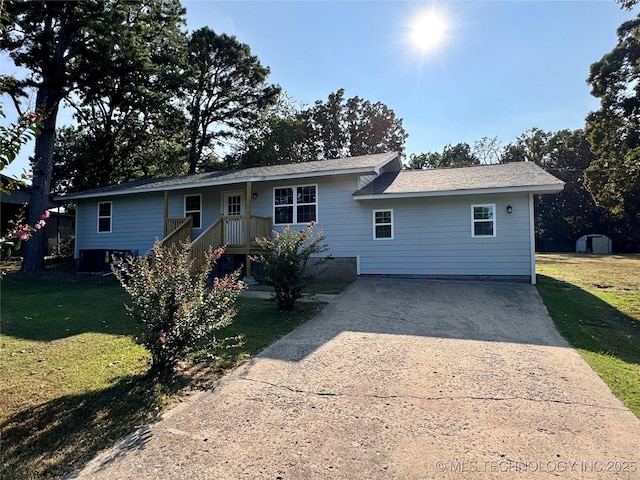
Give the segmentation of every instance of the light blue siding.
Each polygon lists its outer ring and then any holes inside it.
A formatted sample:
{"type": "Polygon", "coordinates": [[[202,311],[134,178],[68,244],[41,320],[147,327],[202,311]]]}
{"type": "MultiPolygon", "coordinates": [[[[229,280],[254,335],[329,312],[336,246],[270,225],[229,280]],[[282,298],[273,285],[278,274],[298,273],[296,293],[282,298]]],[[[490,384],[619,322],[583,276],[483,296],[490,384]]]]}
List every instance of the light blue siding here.
{"type": "MultiPolygon", "coordinates": [[[[531,256],[528,194],[524,193],[357,201],[351,196],[359,187],[359,176],[354,174],[289,181],[260,182],[252,184],[252,192],[258,196],[252,202],[252,214],[265,217],[273,217],[273,189],[277,187],[317,184],[317,228],[324,231],[331,255],[335,257],[359,257],[361,274],[456,275],[488,275],[529,276],[531,271],[531,256]],[[496,237],[472,238],[471,204],[496,204],[496,237]],[[393,209],[393,239],[375,240],[373,236],[373,210],[393,209]],[[510,215],[506,210],[507,204],[514,208],[510,215]]],[[[78,203],[76,256],[79,249],[118,249],[137,250],[142,254],[151,248],[155,239],[163,236],[164,193],[153,193],[83,200],[78,203]],[[112,201],[112,233],[97,233],[97,206],[100,201],[112,201]]],[[[218,219],[222,209],[222,196],[224,191],[246,191],[245,184],[235,186],[203,188],[169,192],[169,217],[182,217],[184,213],[184,195],[202,193],[202,229],[194,230],[193,238],[218,219]]],[[[303,224],[294,227],[304,228],[303,224]]]]}
{"type": "Polygon", "coordinates": [[[141,255],[150,249],[155,239],[163,236],[164,199],[162,193],[151,193],[126,196],[117,196],[106,198],[82,200],[78,201],[77,208],[76,235],[76,259],[80,250],[102,249],[125,250],[138,250],[141,255]],[[112,216],[111,225],[112,229],[110,233],[97,233],[97,220],[98,202],[112,201],[112,216]]]}
{"type": "Polygon", "coordinates": [[[359,202],[362,209],[370,210],[384,208],[393,208],[394,240],[373,240],[372,226],[366,229],[364,223],[362,235],[358,238],[361,274],[459,275],[492,275],[527,276],[530,272],[530,257],[528,199],[526,194],[514,195],[464,196],[422,198],[407,200],[375,200],[359,202]],[[496,203],[496,237],[472,237],[471,204],[496,203]],[[506,207],[509,203],[513,208],[513,213],[507,214],[506,207]]]}

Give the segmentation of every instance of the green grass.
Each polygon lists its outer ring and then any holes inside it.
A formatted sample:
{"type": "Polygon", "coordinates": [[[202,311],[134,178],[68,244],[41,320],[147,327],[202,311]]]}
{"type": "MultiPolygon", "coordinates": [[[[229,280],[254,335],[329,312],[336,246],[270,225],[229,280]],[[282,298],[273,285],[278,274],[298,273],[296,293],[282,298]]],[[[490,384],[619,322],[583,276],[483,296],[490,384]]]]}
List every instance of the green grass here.
{"type": "Polygon", "coordinates": [[[114,277],[72,274],[66,266],[60,265],[41,276],[27,276],[11,273],[1,282],[0,365],[0,408],[1,456],[0,479],[58,478],[78,467],[97,453],[156,417],[169,404],[179,400],[192,388],[207,388],[226,369],[251,356],[316,314],[322,304],[300,302],[293,312],[279,312],[272,301],[241,298],[238,303],[238,314],[233,324],[220,333],[231,336],[244,333],[244,345],[220,353],[221,359],[214,363],[199,363],[194,366],[186,365],[170,378],[157,379],[147,376],[149,355],[133,341],[138,326],[125,314],[123,306],[126,296],[114,277]]]}
{"type": "Polygon", "coordinates": [[[538,289],[558,330],[577,350],[584,359],[605,382],[619,399],[640,419],[640,255],[599,256],[574,254],[537,254],[538,289]]]}

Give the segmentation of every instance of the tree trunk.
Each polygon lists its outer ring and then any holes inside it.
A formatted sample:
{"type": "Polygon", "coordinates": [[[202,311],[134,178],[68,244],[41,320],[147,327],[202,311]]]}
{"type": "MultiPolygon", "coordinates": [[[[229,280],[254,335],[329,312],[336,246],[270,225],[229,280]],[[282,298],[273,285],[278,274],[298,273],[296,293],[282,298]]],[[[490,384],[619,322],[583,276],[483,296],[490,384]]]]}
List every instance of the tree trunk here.
{"type": "MultiPolygon", "coordinates": [[[[41,87],[38,91],[36,99],[36,112],[44,116],[42,128],[35,141],[35,156],[33,164],[33,178],[27,218],[29,224],[34,225],[49,206],[50,198],[50,190],[53,167],[53,150],[55,138],[55,129],[59,103],[62,97],[62,91],[52,88],[41,87]]],[[[47,245],[45,229],[39,229],[24,245],[24,256],[21,271],[27,273],[42,272],[45,268],[44,259],[47,245]]]]}

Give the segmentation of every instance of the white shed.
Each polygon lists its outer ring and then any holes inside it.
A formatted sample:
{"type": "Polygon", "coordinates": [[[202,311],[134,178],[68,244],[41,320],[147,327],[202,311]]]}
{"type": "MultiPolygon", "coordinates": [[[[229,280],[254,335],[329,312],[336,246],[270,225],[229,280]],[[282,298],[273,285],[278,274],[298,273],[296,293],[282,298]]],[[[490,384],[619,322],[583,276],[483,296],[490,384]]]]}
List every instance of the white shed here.
{"type": "Polygon", "coordinates": [[[608,254],[612,254],[612,242],[610,238],[605,235],[597,234],[590,234],[581,236],[576,242],[576,252],[581,253],[608,254]]]}

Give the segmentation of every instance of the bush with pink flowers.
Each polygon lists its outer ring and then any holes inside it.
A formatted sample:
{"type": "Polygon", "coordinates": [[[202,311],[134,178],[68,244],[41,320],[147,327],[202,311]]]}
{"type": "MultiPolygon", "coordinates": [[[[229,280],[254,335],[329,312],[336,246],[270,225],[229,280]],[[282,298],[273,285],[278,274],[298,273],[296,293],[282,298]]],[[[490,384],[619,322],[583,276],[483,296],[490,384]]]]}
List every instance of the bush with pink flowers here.
{"type": "Polygon", "coordinates": [[[126,306],[128,314],[140,325],[140,334],[135,340],[150,351],[152,359],[152,373],[170,373],[178,363],[194,353],[212,354],[214,350],[229,344],[232,339],[216,337],[216,332],[231,323],[236,313],[234,306],[239,295],[245,287],[244,283],[238,280],[239,270],[222,278],[214,278],[212,282],[207,281],[213,267],[225,250],[221,248],[207,253],[207,260],[203,268],[197,269],[190,257],[189,244],[185,243],[178,246],[162,246],[161,242],[156,242],[151,252],[151,257],[116,259],[112,262],[112,271],[131,298],[132,303],[126,306]]]}

